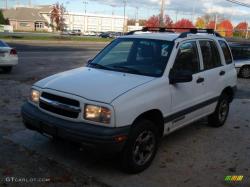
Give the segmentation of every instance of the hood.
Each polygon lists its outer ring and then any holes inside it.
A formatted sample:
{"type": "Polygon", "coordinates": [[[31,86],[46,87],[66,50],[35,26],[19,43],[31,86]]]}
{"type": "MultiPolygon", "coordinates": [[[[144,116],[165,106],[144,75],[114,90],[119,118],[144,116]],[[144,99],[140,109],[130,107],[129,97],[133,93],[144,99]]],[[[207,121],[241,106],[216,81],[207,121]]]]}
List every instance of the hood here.
{"type": "Polygon", "coordinates": [[[132,89],[148,82],[156,78],[150,77],[125,73],[103,70],[91,68],[84,67],[82,68],[76,69],[69,71],[57,74],[44,79],[36,83],[34,85],[44,89],[51,89],[64,92],[86,98],[86,99],[101,102],[107,103],[111,103],[114,99],[128,91],[132,89]]]}

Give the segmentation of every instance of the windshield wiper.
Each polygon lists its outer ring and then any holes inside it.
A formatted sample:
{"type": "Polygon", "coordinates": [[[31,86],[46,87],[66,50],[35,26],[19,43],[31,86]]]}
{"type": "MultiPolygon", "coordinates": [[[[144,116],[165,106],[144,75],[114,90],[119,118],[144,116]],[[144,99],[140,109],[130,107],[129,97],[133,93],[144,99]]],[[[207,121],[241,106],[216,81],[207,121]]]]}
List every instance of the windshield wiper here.
{"type": "Polygon", "coordinates": [[[94,68],[107,70],[111,70],[113,69],[99,64],[90,64],[92,63],[88,64],[88,67],[93,67],[94,68]]]}
{"type": "Polygon", "coordinates": [[[125,71],[125,72],[129,73],[142,74],[141,72],[135,69],[129,67],[123,66],[119,66],[116,65],[112,66],[113,68],[125,71]]]}

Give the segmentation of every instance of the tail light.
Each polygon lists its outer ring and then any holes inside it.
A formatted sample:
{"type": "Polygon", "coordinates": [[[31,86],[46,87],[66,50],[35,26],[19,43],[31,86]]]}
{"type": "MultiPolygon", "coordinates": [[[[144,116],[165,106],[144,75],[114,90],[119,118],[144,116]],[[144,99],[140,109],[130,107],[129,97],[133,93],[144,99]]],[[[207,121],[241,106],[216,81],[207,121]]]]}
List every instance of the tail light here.
{"type": "Polygon", "coordinates": [[[11,55],[17,55],[17,53],[16,49],[11,49],[10,54],[11,55]]]}

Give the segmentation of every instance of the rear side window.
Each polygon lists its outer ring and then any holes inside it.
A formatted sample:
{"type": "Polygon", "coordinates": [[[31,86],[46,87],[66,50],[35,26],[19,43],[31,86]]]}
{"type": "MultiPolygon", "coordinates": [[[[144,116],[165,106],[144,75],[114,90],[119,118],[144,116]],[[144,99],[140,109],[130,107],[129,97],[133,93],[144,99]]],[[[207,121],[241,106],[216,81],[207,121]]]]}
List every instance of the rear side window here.
{"type": "Polygon", "coordinates": [[[217,46],[216,45],[213,41],[199,41],[202,53],[204,68],[206,70],[212,69],[218,67],[222,66],[221,61],[217,46]]]}
{"type": "Polygon", "coordinates": [[[173,67],[174,72],[175,71],[189,71],[193,73],[194,74],[199,72],[200,70],[199,60],[197,46],[195,41],[192,41],[188,42],[181,44],[173,67]]]}
{"type": "Polygon", "coordinates": [[[223,52],[225,59],[226,64],[231,64],[233,62],[229,47],[228,46],[226,43],[226,42],[220,40],[219,43],[223,51],[223,52]]]}

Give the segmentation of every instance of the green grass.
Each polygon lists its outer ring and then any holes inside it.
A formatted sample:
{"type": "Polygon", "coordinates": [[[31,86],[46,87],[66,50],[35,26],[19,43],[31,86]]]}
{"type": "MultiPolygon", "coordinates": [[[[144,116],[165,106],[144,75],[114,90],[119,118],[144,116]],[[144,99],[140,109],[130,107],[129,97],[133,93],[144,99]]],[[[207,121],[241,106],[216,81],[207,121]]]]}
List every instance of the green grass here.
{"type": "Polygon", "coordinates": [[[89,42],[109,42],[112,40],[110,39],[101,38],[91,37],[85,37],[67,36],[35,36],[17,35],[13,36],[9,35],[1,35],[0,33],[0,39],[17,40],[35,40],[52,41],[72,41],[89,42]]]}

